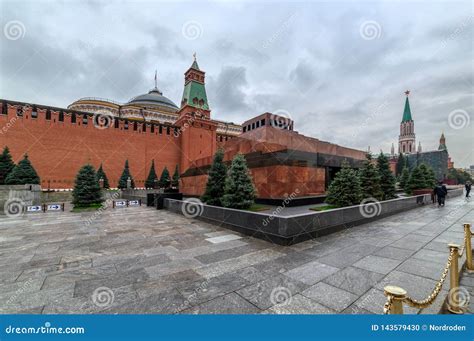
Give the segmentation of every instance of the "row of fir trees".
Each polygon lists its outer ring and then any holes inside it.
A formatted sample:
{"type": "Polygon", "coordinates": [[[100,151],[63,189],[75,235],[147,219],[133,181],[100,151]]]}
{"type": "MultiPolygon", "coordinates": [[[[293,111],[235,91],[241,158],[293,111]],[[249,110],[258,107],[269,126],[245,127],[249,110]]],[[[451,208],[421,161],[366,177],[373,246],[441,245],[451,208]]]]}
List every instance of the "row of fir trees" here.
{"type": "MultiPolygon", "coordinates": [[[[145,182],[145,188],[154,188],[158,186],[166,189],[170,187],[177,188],[179,187],[179,172],[178,165],[176,165],[174,173],[171,179],[170,174],[166,166],[164,168],[159,179],[159,181],[155,169],[154,160],[153,159],[148,176],[145,182]]],[[[118,189],[127,189],[127,182],[130,177],[131,183],[131,188],[135,188],[135,185],[133,177],[130,171],[128,159],[125,162],[124,168],[118,182],[118,189]]],[[[107,189],[110,188],[109,182],[102,165],[102,163],[97,171],[96,177],[99,182],[102,178],[103,183],[103,187],[107,189]]]]}
{"type": "MultiPolygon", "coordinates": [[[[110,188],[108,178],[101,164],[96,173],[94,166],[87,164],[81,168],[76,176],[73,192],[73,203],[75,207],[90,207],[96,205],[100,205],[103,201],[100,182],[102,181],[102,186],[107,189],[110,188]]],[[[154,188],[157,184],[163,188],[168,188],[169,186],[178,187],[179,185],[179,174],[178,167],[177,165],[172,179],[170,179],[169,172],[165,166],[159,181],[156,181],[157,177],[153,160],[148,177],[145,183],[146,188],[154,188]]],[[[132,188],[135,187],[133,178],[130,171],[128,160],[126,160],[124,168],[117,187],[121,189],[127,188],[127,180],[130,179],[132,188]]]]}
{"type": "Polygon", "coordinates": [[[233,159],[229,169],[228,169],[224,162],[224,153],[222,149],[219,149],[214,156],[213,162],[209,171],[205,192],[200,199],[207,204],[217,206],[240,209],[248,209],[253,205],[256,195],[255,189],[243,154],[237,154],[233,159]]]}
{"type": "Polygon", "coordinates": [[[332,205],[339,207],[349,206],[358,204],[364,199],[387,200],[395,198],[396,184],[396,177],[391,173],[389,162],[386,156],[381,152],[377,158],[375,165],[373,161],[371,154],[367,152],[366,159],[359,170],[351,169],[346,161],[343,162],[342,169],[338,172],[328,188],[326,202],[332,205]]]}
{"type": "Polygon", "coordinates": [[[14,163],[8,147],[6,145],[0,155],[0,185],[12,185],[35,184],[40,184],[40,179],[36,171],[28,158],[28,154],[25,154],[23,159],[17,164],[14,163]]]}
{"type": "MultiPolygon", "coordinates": [[[[387,157],[382,152],[378,155],[375,165],[370,154],[367,154],[362,167],[358,170],[350,169],[348,163],[344,162],[342,168],[331,183],[328,189],[326,202],[332,205],[339,207],[349,206],[358,204],[364,199],[387,200],[395,198],[396,184],[396,178],[392,173],[387,157]]],[[[399,185],[407,194],[412,194],[414,190],[423,189],[433,189],[436,184],[436,178],[433,169],[425,164],[421,164],[417,166],[410,172],[406,162],[406,158],[402,156],[403,167],[398,178],[399,185]]]]}

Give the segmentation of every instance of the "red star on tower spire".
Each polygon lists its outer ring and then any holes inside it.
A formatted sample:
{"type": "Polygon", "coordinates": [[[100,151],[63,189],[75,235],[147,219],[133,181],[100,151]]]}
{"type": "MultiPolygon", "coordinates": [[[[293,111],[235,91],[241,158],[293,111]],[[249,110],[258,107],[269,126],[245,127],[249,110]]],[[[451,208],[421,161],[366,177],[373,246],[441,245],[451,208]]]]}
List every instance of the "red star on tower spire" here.
{"type": "Polygon", "coordinates": [[[405,94],[407,97],[410,93],[410,91],[408,90],[407,91],[406,89],[405,94]]]}

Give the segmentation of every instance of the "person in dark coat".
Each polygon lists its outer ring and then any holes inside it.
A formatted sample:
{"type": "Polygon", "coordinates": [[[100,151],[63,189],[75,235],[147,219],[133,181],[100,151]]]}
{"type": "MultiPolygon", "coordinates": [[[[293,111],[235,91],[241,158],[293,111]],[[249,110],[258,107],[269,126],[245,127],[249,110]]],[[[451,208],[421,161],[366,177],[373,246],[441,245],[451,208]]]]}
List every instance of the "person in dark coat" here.
{"type": "Polygon", "coordinates": [[[470,196],[471,186],[471,182],[469,181],[467,181],[465,185],[466,194],[466,198],[469,198],[470,196]]]}
{"type": "Polygon", "coordinates": [[[441,180],[436,187],[435,187],[433,192],[434,194],[437,198],[438,203],[438,207],[443,206],[444,208],[445,204],[445,200],[447,193],[447,189],[445,185],[444,185],[441,180]]]}

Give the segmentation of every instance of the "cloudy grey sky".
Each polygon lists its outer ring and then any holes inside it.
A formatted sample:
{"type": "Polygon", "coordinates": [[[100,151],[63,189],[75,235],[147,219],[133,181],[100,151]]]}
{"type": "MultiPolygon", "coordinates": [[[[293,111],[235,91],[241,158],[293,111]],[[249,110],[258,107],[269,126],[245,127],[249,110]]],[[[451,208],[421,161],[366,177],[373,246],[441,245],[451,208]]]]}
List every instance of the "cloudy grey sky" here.
{"type": "Polygon", "coordinates": [[[192,62],[192,54],[196,50],[200,67],[206,72],[208,96],[214,118],[238,123],[266,111],[289,112],[300,133],[347,146],[388,152],[393,141],[396,146],[406,90],[411,90],[410,99],[417,137],[426,151],[437,148],[440,134],[444,130],[449,151],[458,168],[474,164],[473,43],[474,15],[471,1],[381,1],[377,2],[349,1],[274,2],[214,1],[210,2],[116,1],[1,1],[0,98],[65,107],[76,99],[88,96],[103,97],[123,102],[153,87],[154,70],[158,69],[159,89],[176,104],[180,102],[183,85],[183,74],[192,62]]]}

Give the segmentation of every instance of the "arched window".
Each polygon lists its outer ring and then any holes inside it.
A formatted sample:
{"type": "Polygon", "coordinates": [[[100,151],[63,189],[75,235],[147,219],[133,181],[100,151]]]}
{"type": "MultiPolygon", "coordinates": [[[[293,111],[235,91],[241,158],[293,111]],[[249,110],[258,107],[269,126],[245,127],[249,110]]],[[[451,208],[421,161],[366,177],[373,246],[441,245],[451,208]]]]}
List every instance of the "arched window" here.
{"type": "Polygon", "coordinates": [[[46,120],[51,120],[51,110],[49,109],[47,109],[46,114],[46,120]]]}
{"type": "Polygon", "coordinates": [[[71,115],[71,123],[76,123],[76,115],[77,114],[73,113],[71,115]]]}
{"type": "Polygon", "coordinates": [[[64,120],[64,112],[62,111],[59,112],[58,120],[61,122],[65,121],[64,120]]]}

